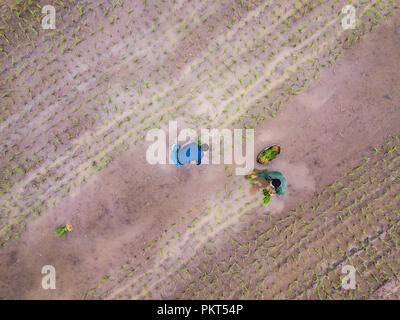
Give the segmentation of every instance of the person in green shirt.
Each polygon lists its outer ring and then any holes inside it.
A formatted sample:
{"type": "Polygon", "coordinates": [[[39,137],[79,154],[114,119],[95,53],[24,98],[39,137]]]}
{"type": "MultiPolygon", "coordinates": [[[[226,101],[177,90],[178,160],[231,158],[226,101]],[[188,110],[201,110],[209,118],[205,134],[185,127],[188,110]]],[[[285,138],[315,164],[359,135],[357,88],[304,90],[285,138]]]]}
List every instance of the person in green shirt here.
{"type": "Polygon", "coordinates": [[[258,177],[261,178],[265,178],[270,186],[273,191],[274,189],[274,192],[270,195],[284,195],[286,192],[287,183],[286,180],[280,172],[276,171],[263,171],[256,174],[254,174],[250,175],[250,178],[254,180],[258,177]]]}

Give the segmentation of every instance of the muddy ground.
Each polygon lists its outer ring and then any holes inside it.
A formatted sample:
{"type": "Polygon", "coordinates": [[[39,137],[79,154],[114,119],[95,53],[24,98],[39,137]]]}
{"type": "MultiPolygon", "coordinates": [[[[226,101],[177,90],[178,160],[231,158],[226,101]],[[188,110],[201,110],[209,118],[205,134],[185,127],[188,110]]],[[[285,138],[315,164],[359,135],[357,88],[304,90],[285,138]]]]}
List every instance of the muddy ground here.
{"type": "MultiPolygon", "coordinates": [[[[96,286],[102,278],[125,263],[128,257],[139,255],[142,249],[192,208],[222,188],[230,181],[226,176],[223,165],[217,166],[210,165],[177,167],[173,165],[151,166],[145,160],[145,150],[148,144],[141,142],[118,158],[81,188],[59,202],[55,208],[47,211],[38,219],[30,224],[18,240],[8,243],[0,252],[0,299],[78,299],[89,289],[96,286]],[[45,291],[41,287],[41,268],[45,265],[54,265],[57,273],[57,289],[45,291]],[[71,222],[74,231],[61,238],[54,237],[54,227],[71,222]]],[[[400,57],[400,16],[397,14],[381,23],[377,28],[344,54],[334,65],[323,69],[318,79],[313,81],[308,88],[291,100],[274,118],[265,121],[255,129],[255,156],[265,145],[280,144],[282,154],[267,168],[282,171],[288,180],[288,194],[278,200],[284,205],[279,211],[295,207],[354,167],[355,163],[370,149],[383,143],[392,134],[398,134],[400,127],[400,75],[397,68],[400,57]]]]}

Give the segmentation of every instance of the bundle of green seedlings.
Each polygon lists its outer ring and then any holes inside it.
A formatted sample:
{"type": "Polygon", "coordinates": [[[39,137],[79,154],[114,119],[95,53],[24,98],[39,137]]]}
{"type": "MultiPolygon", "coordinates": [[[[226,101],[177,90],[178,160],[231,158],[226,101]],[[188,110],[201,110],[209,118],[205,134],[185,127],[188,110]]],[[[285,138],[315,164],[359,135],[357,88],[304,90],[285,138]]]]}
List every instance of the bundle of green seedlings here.
{"type": "Polygon", "coordinates": [[[262,151],[258,157],[258,162],[264,164],[266,164],[276,158],[277,156],[280,152],[280,147],[278,146],[272,146],[262,151]]]}
{"type": "Polygon", "coordinates": [[[270,193],[268,189],[263,189],[264,198],[263,199],[263,206],[266,206],[270,201],[271,197],[270,193]]]}
{"type": "Polygon", "coordinates": [[[66,225],[62,227],[57,228],[55,232],[58,237],[61,237],[65,232],[70,231],[68,232],[72,231],[72,226],[69,224],[66,225]]]}

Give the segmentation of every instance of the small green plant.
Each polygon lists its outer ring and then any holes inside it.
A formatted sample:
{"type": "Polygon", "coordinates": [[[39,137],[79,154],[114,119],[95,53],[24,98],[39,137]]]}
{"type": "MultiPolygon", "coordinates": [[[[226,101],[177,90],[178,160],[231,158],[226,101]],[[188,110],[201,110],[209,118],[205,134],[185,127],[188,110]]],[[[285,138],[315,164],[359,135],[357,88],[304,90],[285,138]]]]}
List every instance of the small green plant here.
{"type": "Polygon", "coordinates": [[[270,193],[268,189],[263,189],[264,198],[263,199],[263,206],[266,206],[270,201],[271,197],[270,193]]]}
{"type": "Polygon", "coordinates": [[[58,237],[61,237],[64,233],[68,231],[68,232],[72,231],[72,226],[69,224],[68,224],[63,227],[61,227],[57,228],[55,232],[58,237]]]}

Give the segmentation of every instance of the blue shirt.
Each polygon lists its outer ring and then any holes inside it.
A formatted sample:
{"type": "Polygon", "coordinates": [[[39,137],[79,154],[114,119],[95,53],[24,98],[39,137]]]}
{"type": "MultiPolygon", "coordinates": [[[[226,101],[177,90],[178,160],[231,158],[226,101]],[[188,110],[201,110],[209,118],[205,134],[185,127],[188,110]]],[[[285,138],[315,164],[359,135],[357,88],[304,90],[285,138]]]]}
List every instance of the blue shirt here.
{"type": "Polygon", "coordinates": [[[196,160],[198,165],[202,164],[201,163],[201,159],[204,155],[204,152],[202,151],[200,146],[195,142],[193,142],[186,145],[181,149],[179,149],[179,145],[174,145],[173,148],[172,152],[171,157],[173,161],[177,166],[181,166],[191,162],[192,161],[196,160]]]}

